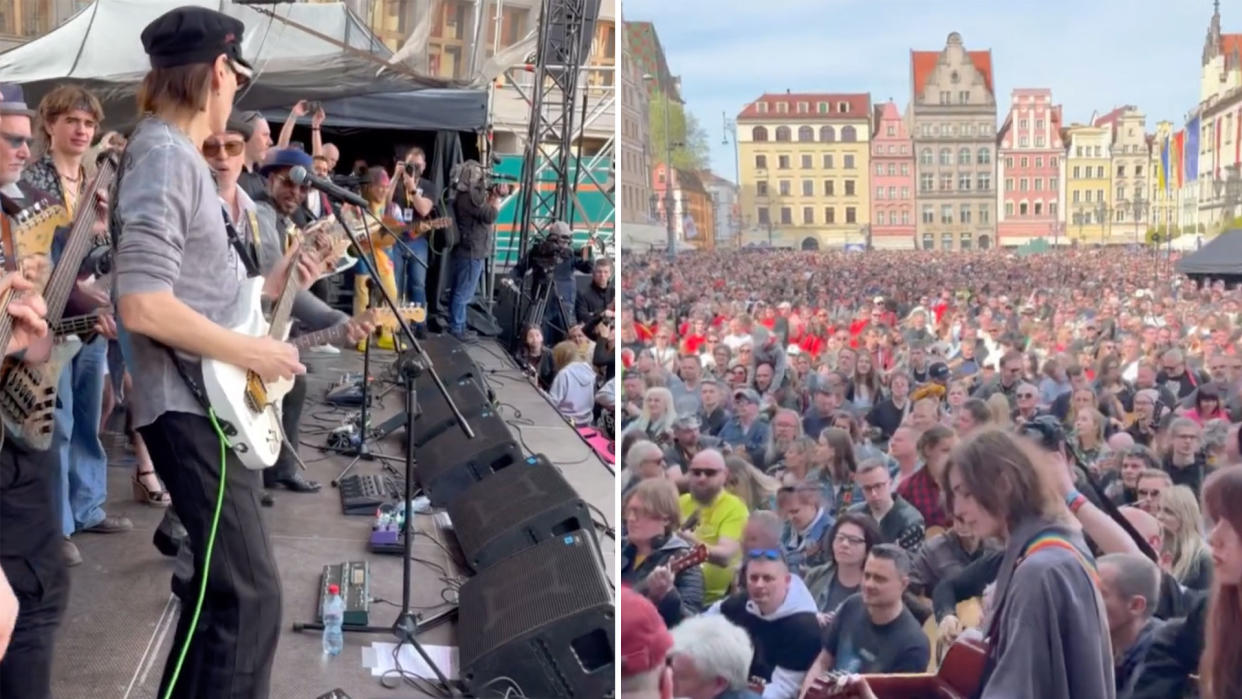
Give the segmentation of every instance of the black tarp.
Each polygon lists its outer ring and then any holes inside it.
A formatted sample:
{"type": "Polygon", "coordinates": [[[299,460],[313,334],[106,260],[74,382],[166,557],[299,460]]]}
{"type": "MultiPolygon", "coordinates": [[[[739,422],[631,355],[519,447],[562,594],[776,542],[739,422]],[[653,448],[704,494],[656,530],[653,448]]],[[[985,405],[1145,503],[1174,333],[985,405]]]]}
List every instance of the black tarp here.
{"type": "Polygon", "coordinates": [[[1234,229],[1222,233],[1205,244],[1202,248],[1183,257],[1176,264],[1177,271],[1193,278],[1208,277],[1242,282],[1242,229],[1234,229]]]}

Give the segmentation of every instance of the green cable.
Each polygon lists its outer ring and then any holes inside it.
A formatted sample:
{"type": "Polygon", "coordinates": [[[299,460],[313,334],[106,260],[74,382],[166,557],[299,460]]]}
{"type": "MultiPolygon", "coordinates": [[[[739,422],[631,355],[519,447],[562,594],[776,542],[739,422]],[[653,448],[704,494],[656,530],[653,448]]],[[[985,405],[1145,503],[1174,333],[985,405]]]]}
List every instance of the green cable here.
{"type": "Polygon", "coordinates": [[[228,441],[218,422],[213,409],[208,408],[208,417],[220,440],[220,478],[216,504],[208,540],[199,593],[192,620],[167,689],[163,699],[170,699],[179,677],[180,672],[197,627],[205,597],[209,569],[223,501],[225,487],[228,441]]]}

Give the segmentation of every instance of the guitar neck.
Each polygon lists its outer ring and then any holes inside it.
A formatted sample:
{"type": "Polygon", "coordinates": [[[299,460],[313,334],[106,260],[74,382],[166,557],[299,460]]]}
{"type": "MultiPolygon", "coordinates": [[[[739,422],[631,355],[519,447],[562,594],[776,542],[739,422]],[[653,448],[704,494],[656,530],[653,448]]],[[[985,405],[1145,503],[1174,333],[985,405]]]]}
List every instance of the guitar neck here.
{"type": "Polygon", "coordinates": [[[347,337],[347,327],[341,324],[292,338],[289,342],[300,350],[338,343],[347,337]]]}
{"type": "Polygon", "coordinates": [[[86,333],[92,330],[98,320],[100,313],[96,311],[89,314],[64,318],[52,324],[52,331],[55,337],[59,338],[71,335],[76,335],[86,333]]]}

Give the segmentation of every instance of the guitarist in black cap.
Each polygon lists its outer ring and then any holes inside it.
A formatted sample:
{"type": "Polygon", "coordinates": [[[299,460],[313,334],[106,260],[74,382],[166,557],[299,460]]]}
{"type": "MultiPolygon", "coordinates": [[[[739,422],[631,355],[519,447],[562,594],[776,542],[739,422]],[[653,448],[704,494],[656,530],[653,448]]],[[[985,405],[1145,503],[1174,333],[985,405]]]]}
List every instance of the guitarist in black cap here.
{"type": "MultiPolygon", "coordinates": [[[[304,373],[295,346],[269,337],[254,337],[231,331],[248,312],[242,281],[257,273],[252,244],[229,234],[210,169],[200,152],[206,138],[225,131],[237,91],[253,77],[240,51],[244,24],[224,14],[199,7],[182,7],[162,15],[144,29],[141,40],[153,66],[139,89],[139,111],[143,116],[130,137],[119,174],[113,228],[119,321],[126,333],[126,362],[133,376],[132,417],[171,496],[173,507],[188,533],[194,560],[193,593],[184,603],[161,682],[160,696],[191,697],[267,697],[279,631],[281,590],[272,548],[260,514],[261,472],[245,468],[232,450],[226,450],[202,386],[202,358],[211,358],[252,371],[267,382],[304,373]]],[[[264,296],[275,297],[294,266],[304,289],[323,267],[321,260],[285,255],[264,279],[264,296]]]]}

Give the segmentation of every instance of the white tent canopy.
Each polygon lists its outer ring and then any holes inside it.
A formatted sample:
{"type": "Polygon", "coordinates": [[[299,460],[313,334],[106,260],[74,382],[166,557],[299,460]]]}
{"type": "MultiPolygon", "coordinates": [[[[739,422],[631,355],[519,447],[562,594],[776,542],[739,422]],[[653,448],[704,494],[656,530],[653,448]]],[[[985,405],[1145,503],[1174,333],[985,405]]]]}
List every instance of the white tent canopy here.
{"type": "Polygon", "coordinates": [[[1193,234],[1179,236],[1170,241],[1169,245],[1172,249],[1180,251],[1190,251],[1199,249],[1204,244],[1204,236],[1201,234],[1193,234]]]}
{"type": "Polygon", "coordinates": [[[383,93],[402,93],[400,111],[413,117],[421,110],[442,112],[432,125],[409,124],[406,128],[437,128],[442,124],[462,124],[471,129],[482,118],[474,113],[485,109],[485,96],[480,90],[466,90],[442,80],[388,70],[378,75],[391,53],[344,3],[296,3],[268,5],[275,17],[257,9],[220,0],[178,0],[177,4],[164,0],[96,0],[51,33],[0,54],[0,81],[22,84],[32,105],[54,86],[67,81],[80,83],[100,96],[110,121],[125,121],[134,116],[133,96],[150,63],[142,48],[140,33],[152,20],[182,3],[218,9],[244,22],[243,54],[255,70],[255,80],[238,103],[242,109],[285,108],[300,99],[327,100],[383,93]],[[408,101],[416,96],[434,104],[412,105],[408,101]],[[444,111],[466,110],[470,113],[443,115],[444,111]]]}

